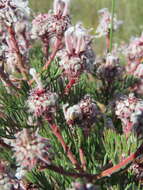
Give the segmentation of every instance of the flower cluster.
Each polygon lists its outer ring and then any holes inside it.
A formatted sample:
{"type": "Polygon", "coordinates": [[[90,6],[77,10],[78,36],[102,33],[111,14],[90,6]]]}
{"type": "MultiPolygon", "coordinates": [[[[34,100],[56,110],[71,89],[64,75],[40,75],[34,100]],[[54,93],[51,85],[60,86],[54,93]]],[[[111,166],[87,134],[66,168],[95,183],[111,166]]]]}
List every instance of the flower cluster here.
{"type": "Polygon", "coordinates": [[[29,109],[29,112],[33,114],[34,114],[35,117],[40,117],[40,116],[54,113],[56,108],[58,97],[59,96],[55,93],[49,92],[51,91],[47,91],[44,89],[35,88],[31,90],[30,93],[29,97],[27,101],[27,105],[29,109]]]}
{"type": "Polygon", "coordinates": [[[129,61],[130,60],[132,62],[140,62],[143,58],[143,33],[140,37],[136,37],[131,39],[131,41],[129,45],[126,49],[125,53],[129,61]]]}
{"type": "Polygon", "coordinates": [[[72,184],[72,188],[68,189],[69,190],[100,190],[96,188],[96,187],[89,183],[85,184],[78,182],[76,182],[72,184]]]}
{"type": "Polygon", "coordinates": [[[13,176],[12,172],[8,171],[8,167],[4,161],[0,160],[0,189],[3,190],[24,190],[17,179],[13,176]]]}
{"type": "Polygon", "coordinates": [[[28,6],[28,1],[20,0],[1,0],[0,5],[0,31],[2,38],[1,36],[0,43],[1,47],[0,54],[0,58],[6,63],[6,67],[10,73],[16,72],[15,71],[20,68],[18,68],[19,56],[22,56],[22,60],[26,66],[29,61],[29,54],[30,34],[30,25],[29,21],[30,13],[30,9],[28,6]]]}
{"type": "Polygon", "coordinates": [[[11,140],[10,139],[10,143],[14,152],[14,156],[16,159],[16,160],[18,167],[19,167],[17,172],[21,174],[18,175],[24,174],[24,171],[30,170],[34,167],[39,163],[41,163],[50,164],[53,157],[53,154],[51,150],[51,146],[48,139],[44,138],[37,134],[37,132],[31,132],[31,131],[27,129],[24,129],[16,134],[15,135],[15,139],[11,140]],[[21,171],[23,172],[20,172],[21,171]]]}
{"type": "Polygon", "coordinates": [[[106,59],[106,63],[103,63],[98,67],[97,72],[97,76],[98,78],[108,82],[109,83],[113,82],[116,79],[120,79],[122,75],[123,71],[122,67],[119,64],[119,58],[118,56],[113,54],[114,53],[108,53],[106,59]]]}
{"type": "Polygon", "coordinates": [[[36,118],[41,116],[45,116],[53,114],[55,112],[58,98],[58,95],[55,93],[53,93],[44,89],[41,83],[41,80],[36,76],[36,72],[35,69],[31,69],[30,72],[30,73],[33,77],[37,83],[37,87],[35,88],[30,91],[30,94],[26,103],[30,113],[34,114],[34,115],[36,118]]]}
{"type": "Polygon", "coordinates": [[[143,64],[142,65],[143,57],[143,33],[140,37],[132,38],[130,43],[128,47],[126,49],[125,54],[127,58],[128,64],[126,65],[126,69],[127,73],[133,75],[136,79],[137,77],[138,81],[134,87],[134,91],[135,91],[140,94],[143,94],[143,64]]]}
{"type": "Polygon", "coordinates": [[[87,31],[84,29],[80,23],[78,23],[75,27],[73,26],[68,28],[68,29],[65,33],[65,48],[61,50],[57,53],[57,55],[60,59],[59,63],[61,68],[62,68],[64,76],[66,76],[69,80],[74,78],[78,78],[82,72],[87,71],[92,72],[93,70],[93,65],[95,58],[95,56],[92,49],[90,45],[91,41],[91,38],[87,31]]]}
{"type": "Polygon", "coordinates": [[[36,17],[33,21],[33,25],[31,33],[33,39],[38,38],[39,38],[45,43],[49,43],[49,40],[56,38],[61,38],[66,29],[69,27],[70,23],[69,11],[68,10],[69,4],[69,0],[54,0],[54,4],[53,11],[51,11],[47,14],[41,14],[36,17]]]}
{"type": "Polygon", "coordinates": [[[26,0],[1,0],[0,3],[0,21],[2,22],[6,22],[4,23],[8,26],[11,26],[12,24],[17,22],[24,18],[24,19],[28,17],[30,14],[30,8],[28,6],[28,0],[24,1],[26,0]]]}
{"type": "Polygon", "coordinates": [[[97,120],[101,117],[101,113],[95,101],[88,95],[86,95],[78,104],[71,107],[68,107],[68,104],[64,105],[63,109],[65,118],[68,124],[71,125],[77,124],[83,128],[85,132],[86,130],[88,133],[88,131],[94,122],[99,121],[97,120]]]}
{"type": "Polygon", "coordinates": [[[134,174],[136,181],[138,181],[142,183],[143,181],[143,164],[141,163],[135,162],[130,166],[129,170],[132,171],[133,175],[134,174]]]}
{"type": "Polygon", "coordinates": [[[142,131],[142,127],[141,127],[143,122],[142,118],[143,114],[143,102],[142,100],[137,98],[132,94],[130,94],[128,98],[128,96],[124,96],[122,97],[117,101],[116,102],[115,113],[120,120],[122,121],[123,129],[124,133],[127,134],[132,131],[136,132],[138,135],[142,131]]]}
{"type": "MultiPolygon", "coordinates": [[[[99,12],[101,15],[102,16],[100,20],[100,23],[97,28],[96,33],[97,34],[96,37],[106,36],[109,35],[111,29],[112,23],[112,16],[110,12],[109,12],[107,8],[102,8],[104,9],[99,10],[99,12]]],[[[118,21],[116,17],[116,14],[113,19],[113,30],[117,30],[122,23],[123,23],[122,21],[118,21]]]]}

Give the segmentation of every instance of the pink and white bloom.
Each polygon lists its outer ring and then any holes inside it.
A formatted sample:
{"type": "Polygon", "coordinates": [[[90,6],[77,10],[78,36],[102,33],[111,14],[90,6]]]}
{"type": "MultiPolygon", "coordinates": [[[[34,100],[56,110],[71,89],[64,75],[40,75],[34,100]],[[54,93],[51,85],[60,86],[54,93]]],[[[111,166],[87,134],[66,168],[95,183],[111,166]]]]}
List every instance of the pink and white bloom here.
{"type": "MultiPolygon", "coordinates": [[[[112,16],[110,12],[109,12],[107,8],[102,8],[104,9],[99,10],[99,14],[101,15],[100,22],[97,28],[96,33],[96,37],[98,37],[107,36],[109,33],[111,29],[112,21],[112,16]]],[[[124,21],[118,20],[117,21],[116,15],[114,15],[113,22],[113,30],[117,30],[123,22],[124,21]]]]}
{"type": "Polygon", "coordinates": [[[130,96],[125,96],[121,97],[118,101],[116,101],[115,113],[117,116],[122,122],[123,127],[123,131],[126,135],[127,134],[133,131],[139,134],[140,131],[142,131],[142,125],[141,127],[143,120],[142,122],[143,110],[143,100],[137,98],[132,94],[128,95],[130,96]]]}
{"type": "Polygon", "coordinates": [[[68,15],[69,13],[69,8],[70,0],[54,0],[53,9],[54,15],[61,16],[63,17],[68,15]]]}
{"type": "Polygon", "coordinates": [[[65,43],[66,49],[69,55],[74,55],[72,54],[79,55],[81,53],[86,51],[87,46],[90,42],[91,41],[91,37],[88,35],[87,30],[84,29],[80,23],[76,25],[74,26],[76,27],[72,27],[68,28],[68,29],[65,33],[65,43]]]}
{"type": "Polygon", "coordinates": [[[99,67],[97,69],[97,76],[98,78],[108,82],[110,82],[110,83],[115,81],[115,79],[120,79],[123,73],[123,69],[120,65],[120,61],[118,55],[116,53],[112,52],[107,54],[105,60],[106,58],[106,63],[101,63],[99,67]]]}
{"type": "Polygon", "coordinates": [[[12,24],[17,22],[18,21],[19,21],[24,18],[29,17],[30,13],[30,8],[28,6],[28,0],[24,1],[25,0],[1,0],[0,5],[0,18],[1,22],[4,22],[7,26],[11,26],[12,24]]]}
{"type": "Polygon", "coordinates": [[[88,31],[84,29],[80,23],[73,27],[69,27],[67,31],[65,33],[65,48],[61,50],[57,53],[57,57],[61,58],[59,63],[61,68],[62,68],[64,76],[66,76],[69,80],[73,78],[79,78],[80,74],[85,71],[90,72],[94,71],[93,70],[93,64],[95,60],[95,56],[92,49],[90,45],[91,41],[91,37],[88,33],[88,31]]]}
{"type": "Polygon", "coordinates": [[[90,96],[91,95],[86,95],[79,103],[73,106],[69,107],[68,107],[69,105],[67,104],[63,106],[63,110],[64,114],[66,120],[69,125],[79,124],[79,126],[86,130],[90,129],[90,128],[94,122],[99,121],[97,120],[101,117],[101,113],[96,103],[90,96]]]}
{"type": "MultiPolygon", "coordinates": [[[[30,170],[36,166],[37,164],[42,163],[50,164],[53,157],[53,153],[51,151],[51,146],[48,139],[42,137],[36,132],[31,132],[31,131],[27,129],[23,129],[23,130],[15,134],[15,139],[11,140],[9,140],[12,147],[12,149],[14,152],[14,156],[16,159],[17,165],[19,168],[18,173],[20,170],[25,171],[25,172],[30,170]]],[[[24,176],[24,172],[23,173],[24,176]]]]}
{"type": "Polygon", "coordinates": [[[97,189],[95,185],[94,187],[94,185],[90,183],[85,183],[76,182],[72,183],[72,188],[68,188],[67,190],[96,190],[97,189]]]}
{"type": "Polygon", "coordinates": [[[30,72],[30,73],[33,77],[33,78],[37,84],[37,87],[31,90],[27,101],[26,102],[27,108],[28,106],[29,113],[32,113],[36,118],[41,116],[45,116],[50,114],[50,115],[54,113],[56,109],[57,105],[58,95],[55,93],[50,92],[45,89],[44,88],[39,77],[36,74],[36,73],[35,69],[31,69],[30,72]]]}
{"type": "Polygon", "coordinates": [[[137,62],[143,58],[143,32],[140,37],[135,37],[131,38],[130,44],[129,45],[125,50],[125,54],[130,61],[133,62],[137,62]]]}
{"type": "Polygon", "coordinates": [[[56,0],[54,1],[53,10],[49,11],[49,13],[45,14],[41,14],[39,15],[33,20],[32,25],[33,23],[31,34],[31,36],[33,39],[40,38],[45,45],[46,42],[46,44],[53,39],[59,37],[61,38],[66,30],[70,25],[71,21],[70,22],[69,11],[69,0],[56,0]]]}

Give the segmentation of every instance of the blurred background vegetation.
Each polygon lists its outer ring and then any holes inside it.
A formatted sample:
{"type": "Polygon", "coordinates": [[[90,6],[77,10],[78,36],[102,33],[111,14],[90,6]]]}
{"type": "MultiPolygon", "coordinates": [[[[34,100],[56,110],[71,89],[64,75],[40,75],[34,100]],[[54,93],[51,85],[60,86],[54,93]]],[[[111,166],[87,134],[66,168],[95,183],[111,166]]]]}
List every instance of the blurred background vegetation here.
{"type": "MultiPolygon", "coordinates": [[[[134,36],[140,35],[143,30],[143,0],[115,0],[116,2],[116,6],[115,10],[119,20],[123,20],[125,22],[122,26],[119,30],[119,31],[114,34],[114,42],[119,42],[120,40],[120,44],[123,41],[128,42],[131,37],[134,36]]],[[[112,0],[71,0],[71,14],[73,22],[74,24],[78,21],[82,21],[84,25],[88,28],[94,28],[93,32],[95,32],[99,19],[98,10],[107,7],[111,12],[111,8],[112,0]]],[[[30,5],[35,12],[39,13],[41,12],[46,13],[52,6],[53,0],[30,0],[30,5]]],[[[102,41],[97,40],[97,46],[101,49],[104,45],[103,41],[101,40],[102,41]]]]}

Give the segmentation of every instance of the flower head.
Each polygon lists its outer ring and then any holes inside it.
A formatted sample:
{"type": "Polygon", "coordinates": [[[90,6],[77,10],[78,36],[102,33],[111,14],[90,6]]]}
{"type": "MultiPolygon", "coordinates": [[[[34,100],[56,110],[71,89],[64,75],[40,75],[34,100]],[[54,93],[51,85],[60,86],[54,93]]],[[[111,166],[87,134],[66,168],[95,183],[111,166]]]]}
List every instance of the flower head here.
{"type": "Polygon", "coordinates": [[[21,19],[29,16],[30,12],[30,8],[28,6],[28,0],[24,1],[25,0],[1,0],[0,3],[0,19],[2,23],[3,21],[6,25],[11,26],[11,24],[16,23],[16,22],[21,20],[21,19]]]}
{"type": "Polygon", "coordinates": [[[72,183],[72,188],[68,189],[69,190],[97,190],[95,186],[89,183],[85,184],[86,183],[74,182],[76,183],[72,183]]]}
{"type": "Polygon", "coordinates": [[[34,114],[34,115],[36,118],[42,116],[52,114],[54,113],[56,108],[58,97],[59,96],[55,93],[50,92],[43,88],[40,78],[36,75],[36,73],[35,69],[30,69],[30,73],[33,77],[33,78],[36,82],[37,83],[37,87],[31,90],[30,93],[30,94],[26,103],[30,113],[34,114]]]}
{"type": "Polygon", "coordinates": [[[143,114],[143,102],[142,100],[137,98],[132,94],[130,94],[129,97],[125,96],[121,97],[118,101],[116,101],[115,113],[120,120],[122,121],[123,129],[124,133],[127,134],[132,131],[137,132],[138,135],[142,130],[141,126],[143,122],[142,118],[143,114]]]}
{"type": "Polygon", "coordinates": [[[85,52],[88,44],[91,42],[91,38],[90,35],[88,35],[86,30],[84,29],[80,23],[78,24],[74,27],[72,27],[68,28],[68,29],[65,33],[65,41],[66,49],[69,55],[74,55],[72,54],[79,55],[81,53],[85,52]]]}
{"type": "Polygon", "coordinates": [[[136,180],[137,181],[142,183],[143,179],[143,164],[141,163],[135,162],[130,166],[129,171],[131,171],[132,172],[136,180]]]}
{"type": "Polygon", "coordinates": [[[43,43],[47,43],[56,37],[62,37],[67,28],[70,26],[70,18],[68,14],[68,12],[69,0],[55,0],[54,3],[54,8],[53,12],[51,11],[47,14],[41,14],[36,17],[33,21],[32,24],[33,24],[31,33],[31,37],[34,39],[39,38],[41,39],[43,43]]]}
{"type": "Polygon", "coordinates": [[[64,105],[63,109],[65,118],[69,125],[80,124],[78,125],[85,129],[90,128],[92,124],[98,120],[100,118],[101,114],[100,110],[99,110],[97,105],[95,101],[88,95],[86,95],[79,103],[71,107],[68,107],[68,104],[64,105]]]}
{"type": "Polygon", "coordinates": [[[3,190],[24,190],[21,185],[19,181],[17,180],[13,174],[13,173],[10,169],[5,161],[1,160],[0,161],[0,189],[3,190]]]}
{"type": "Polygon", "coordinates": [[[90,45],[91,41],[91,37],[88,33],[82,26],[81,24],[78,24],[74,27],[69,27],[69,28],[65,33],[65,48],[61,50],[57,53],[57,57],[61,58],[59,63],[63,71],[65,77],[66,76],[69,80],[72,78],[78,78],[82,72],[86,71],[91,72],[93,71],[93,65],[95,58],[95,56],[92,49],[90,45]]]}
{"type": "Polygon", "coordinates": [[[122,75],[123,71],[123,69],[119,64],[119,58],[116,54],[112,53],[108,53],[106,59],[106,63],[104,63],[100,64],[100,65],[97,69],[97,77],[100,79],[104,80],[108,82],[112,82],[116,80],[114,79],[120,79],[122,75]]]}
{"type": "Polygon", "coordinates": [[[131,62],[136,62],[142,59],[143,57],[143,32],[140,37],[135,37],[131,38],[131,39],[130,43],[126,49],[125,54],[127,57],[131,62]]]}
{"type": "MultiPolygon", "coordinates": [[[[111,29],[112,23],[112,16],[110,12],[109,12],[107,8],[102,8],[104,9],[99,10],[99,14],[101,14],[100,24],[98,26],[96,32],[97,33],[96,37],[99,37],[108,35],[111,29]]],[[[113,30],[117,30],[122,23],[123,23],[122,21],[118,21],[116,17],[116,14],[113,19],[113,30]]]]}
{"type": "Polygon", "coordinates": [[[35,117],[38,117],[50,114],[53,114],[55,111],[57,103],[58,97],[59,96],[55,93],[53,93],[49,91],[47,91],[44,89],[35,88],[30,91],[30,93],[29,97],[27,101],[27,105],[29,109],[29,112],[34,114],[35,117]]]}
{"type": "Polygon", "coordinates": [[[11,140],[11,145],[14,152],[14,156],[16,159],[17,164],[21,171],[22,170],[30,170],[34,167],[39,163],[44,162],[47,164],[50,164],[52,159],[53,155],[51,151],[51,146],[48,139],[42,137],[36,132],[31,132],[31,131],[27,129],[23,129],[22,131],[17,133],[14,140],[11,140]]]}

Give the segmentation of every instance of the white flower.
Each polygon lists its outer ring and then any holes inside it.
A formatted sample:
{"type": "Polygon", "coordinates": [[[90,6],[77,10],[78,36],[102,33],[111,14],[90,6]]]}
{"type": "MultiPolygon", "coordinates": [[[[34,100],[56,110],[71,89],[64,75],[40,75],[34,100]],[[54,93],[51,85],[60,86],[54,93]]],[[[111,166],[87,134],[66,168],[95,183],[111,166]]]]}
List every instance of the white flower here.
{"type": "Polygon", "coordinates": [[[143,58],[143,32],[140,37],[132,37],[129,45],[125,50],[124,52],[125,54],[128,58],[130,60],[133,62],[138,62],[136,61],[142,58],[143,58]]]}

